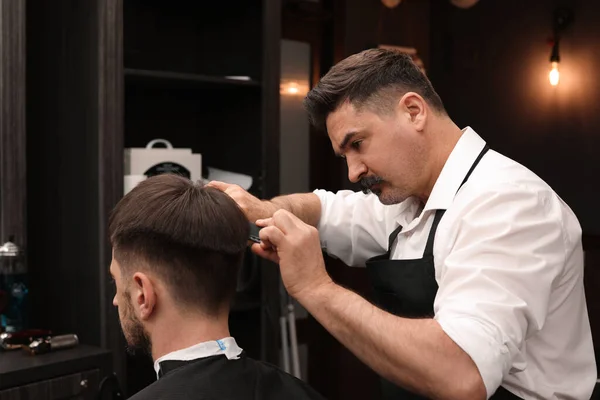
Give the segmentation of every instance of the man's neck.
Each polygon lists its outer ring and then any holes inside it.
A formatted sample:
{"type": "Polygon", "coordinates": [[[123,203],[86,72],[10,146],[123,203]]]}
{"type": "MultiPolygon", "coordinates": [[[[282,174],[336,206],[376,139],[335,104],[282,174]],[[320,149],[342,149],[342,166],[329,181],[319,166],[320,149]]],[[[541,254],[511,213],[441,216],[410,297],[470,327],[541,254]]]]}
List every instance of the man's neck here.
{"type": "Polygon", "coordinates": [[[457,126],[448,118],[440,121],[439,125],[434,128],[434,134],[430,137],[432,149],[431,156],[431,163],[429,169],[429,176],[426,184],[426,188],[422,195],[418,196],[422,203],[425,205],[445,164],[463,133],[461,129],[457,126]]]}
{"type": "Polygon", "coordinates": [[[185,316],[168,316],[171,318],[164,318],[153,326],[150,333],[152,344],[152,359],[156,360],[161,357],[174,351],[181,350],[199,343],[221,339],[230,336],[228,324],[228,315],[226,314],[218,318],[199,315],[198,314],[185,316]]]}

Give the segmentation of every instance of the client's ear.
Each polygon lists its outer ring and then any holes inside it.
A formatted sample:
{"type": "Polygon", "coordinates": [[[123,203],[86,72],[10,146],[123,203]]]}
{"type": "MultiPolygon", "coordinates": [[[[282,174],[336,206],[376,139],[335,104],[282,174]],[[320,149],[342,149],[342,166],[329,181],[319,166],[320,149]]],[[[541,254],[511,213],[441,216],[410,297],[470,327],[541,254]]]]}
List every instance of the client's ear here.
{"type": "Polygon", "coordinates": [[[136,272],[133,276],[132,290],[131,291],[132,303],[136,310],[136,313],[139,319],[143,321],[149,319],[155,309],[157,297],[156,296],[156,286],[149,276],[142,272],[136,272]]]}

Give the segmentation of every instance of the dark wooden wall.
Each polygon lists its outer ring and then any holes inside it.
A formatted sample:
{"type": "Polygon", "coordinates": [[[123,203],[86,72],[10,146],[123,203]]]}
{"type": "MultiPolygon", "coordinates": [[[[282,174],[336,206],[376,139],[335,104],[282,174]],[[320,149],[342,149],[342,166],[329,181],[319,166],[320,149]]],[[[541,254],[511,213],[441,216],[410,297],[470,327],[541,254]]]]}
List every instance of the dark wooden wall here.
{"type": "Polygon", "coordinates": [[[27,0],[27,173],[28,249],[33,323],[37,326],[51,329],[55,334],[76,333],[82,343],[105,347],[114,350],[113,357],[116,372],[122,375],[124,356],[124,344],[115,307],[111,306],[113,291],[108,273],[111,256],[106,229],[108,214],[122,194],[122,107],[122,66],[120,9],[122,0],[85,1],[69,0],[51,2],[27,0]]]}
{"type": "Polygon", "coordinates": [[[470,125],[490,143],[491,147],[524,164],[549,183],[576,213],[586,234],[600,234],[600,214],[597,210],[597,200],[600,190],[597,177],[600,173],[600,164],[597,152],[600,147],[598,128],[600,124],[600,83],[597,72],[600,61],[600,26],[596,23],[600,17],[600,2],[593,0],[562,1],[534,0],[505,0],[501,1],[481,1],[471,9],[461,10],[451,6],[447,1],[432,2],[430,76],[451,116],[461,126],[470,125]],[[548,80],[550,48],[546,41],[552,32],[552,16],[556,7],[565,5],[574,8],[574,23],[564,34],[561,43],[561,81],[557,87],[552,87],[548,80]]]}
{"type": "Polygon", "coordinates": [[[25,226],[26,222],[26,190],[25,186],[26,172],[26,160],[25,153],[26,149],[25,90],[26,86],[25,77],[25,0],[5,0],[0,2],[0,63],[2,67],[0,71],[0,245],[13,236],[17,245],[26,248],[25,226]]]}
{"type": "MultiPolygon", "coordinates": [[[[405,0],[395,9],[385,9],[379,1],[355,0],[333,0],[324,2],[334,17],[322,25],[321,76],[334,63],[351,54],[381,44],[415,47],[423,60],[429,77],[440,94],[452,118],[461,126],[471,125],[496,149],[527,166],[549,183],[574,210],[583,226],[586,269],[585,281],[591,323],[594,337],[600,337],[600,296],[596,288],[600,286],[600,214],[596,209],[599,188],[600,161],[595,153],[600,146],[599,80],[596,71],[600,63],[600,28],[595,22],[600,16],[600,3],[593,0],[533,0],[481,1],[471,9],[463,10],[452,6],[449,1],[405,0]],[[575,14],[574,24],[565,32],[561,45],[561,82],[557,88],[550,87],[548,80],[550,48],[547,41],[552,32],[552,13],[559,5],[572,7],[575,14]]],[[[306,329],[311,348],[309,382],[331,399],[354,398],[372,398],[377,389],[374,374],[315,322],[306,329]]],[[[328,137],[315,133],[311,138],[311,187],[333,190],[354,187],[348,183],[345,165],[333,157],[328,137]]],[[[336,281],[363,294],[368,294],[363,270],[349,268],[334,260],[327,260],[328,269],[336,281]]]]}

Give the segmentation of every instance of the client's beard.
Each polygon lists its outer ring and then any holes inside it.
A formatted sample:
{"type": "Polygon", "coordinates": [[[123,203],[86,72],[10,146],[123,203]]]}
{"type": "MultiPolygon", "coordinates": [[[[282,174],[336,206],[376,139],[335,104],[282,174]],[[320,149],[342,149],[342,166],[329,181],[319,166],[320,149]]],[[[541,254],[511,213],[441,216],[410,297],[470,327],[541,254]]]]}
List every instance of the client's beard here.
{"type": "Polygon", "coordinates": [[[150,337],[143,325],[136,316],[130,301],[130,296],[127,291],[124,295],[125,299],[124,303],[126,304],[124,314],[121,320],[121,325],[127,344],[127,352],[132,355],[140,353],[150,355],[152,346],[150,337]]]}
{"type": "Polygon", "coordinates": [[[361,178],[360,183],[363,188],[362,190],[364,194],[374,193],[374,194],[379,196],[382,192],[379,190],[372,191],[371,188],[374,185],[383,182],[383,178],[382,178],[378,176],[369,176],[361,178]]]}

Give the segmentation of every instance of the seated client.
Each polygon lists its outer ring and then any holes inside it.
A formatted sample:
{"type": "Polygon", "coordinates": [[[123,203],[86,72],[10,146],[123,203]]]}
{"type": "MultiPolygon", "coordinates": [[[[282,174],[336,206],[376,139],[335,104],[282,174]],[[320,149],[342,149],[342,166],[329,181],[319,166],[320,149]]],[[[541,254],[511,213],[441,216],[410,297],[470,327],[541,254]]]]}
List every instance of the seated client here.
{"type": "Polygon", "coordinates": [[[198,185],[181,176],[164,174],[152,177],[140,183],[117,204],[110,218],[110,233],[113,255],[110,271],[115,281],[116,291],[113,303],[118,309],[122,329],[130,347],[146,350],[151,354],[158,380],[130,398],[135,400],[188,399],[217,399],[221,400],[264,399],[323,399],[318,393],[302,381],[268,364],[249,358],[230,335],[228,323],[229,310],[235,293],[238,271],[243,261],[249,233],[249,224],[243,212],[229,196],[218,190],[198,185]]]}

